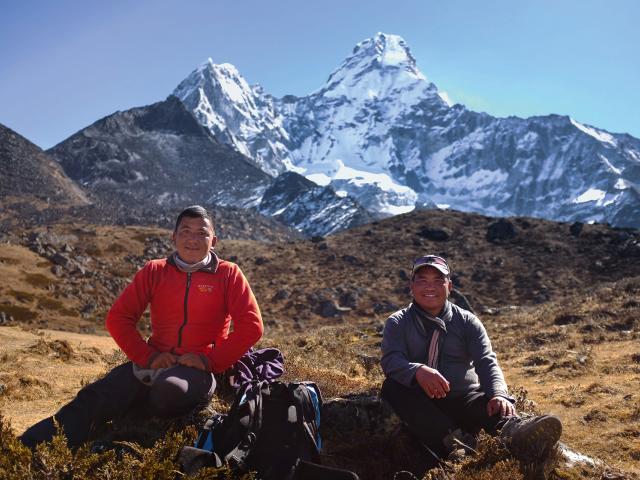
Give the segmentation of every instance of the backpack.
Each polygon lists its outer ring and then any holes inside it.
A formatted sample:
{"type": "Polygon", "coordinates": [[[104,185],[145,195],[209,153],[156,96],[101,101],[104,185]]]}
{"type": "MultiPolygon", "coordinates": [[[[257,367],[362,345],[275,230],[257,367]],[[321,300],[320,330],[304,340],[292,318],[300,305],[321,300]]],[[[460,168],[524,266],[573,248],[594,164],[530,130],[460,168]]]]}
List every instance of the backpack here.
{"type": "Polygon", "coordinates": [[[199,435],[194,448],[186,447],[183,453],[183,465],[186,456],[191,455],[189,471],[193,472],[203,466],[220,466],[225,463],[240,472],[256,471],[260,480],[288,480],[294,478],[296,467],[301,460],[312,462],[317,461],[321,443],[319,432],[322,398],[317,384],[310,382],[295,382],[291,383],[256,381],[244,385],[239,391],[229,413],[225,415],[217,414],[208,420],[199,435]]]}

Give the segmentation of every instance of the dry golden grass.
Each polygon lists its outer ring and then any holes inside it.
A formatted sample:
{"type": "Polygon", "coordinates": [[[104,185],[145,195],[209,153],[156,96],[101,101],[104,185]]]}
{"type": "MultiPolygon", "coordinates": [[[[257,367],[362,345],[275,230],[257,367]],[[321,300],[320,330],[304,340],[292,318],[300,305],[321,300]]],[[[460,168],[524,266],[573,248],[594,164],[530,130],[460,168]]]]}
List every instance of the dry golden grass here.
{"type": "MultiPolygon", "coordinates": [[[[390,310],[408,303],[406,271],[416,253],[434,252],[447,255],[453,263],[455,285],[465,293],[474,306],[500,307],[496,314],[481,314],[512,390],[517,391],[520,409],[558,414],[564,423],[563,441],[573,449],[605,462],[596,468],[554,466],[549,478],[575,479],[636,478],[640,472],[640,342],[640,271],[636,257],[627,257],[622,249],[629,234],[600,225],[586,225],[580,237],[568,235],[568,225],[527,219],[514,219],[520,236],[510,244],[492,245],[483,238],[490,220],[473,214],[419,212],[379,222],[316,242],[304,241],[263,244],[254,241],[222,240],[217,249],[221,257],[236,261],[247,275],[259,301],[267,329],[261,345],[279,347],[286,357],[286,380],[312,380],[319,384],[325,399],[348,394],[376,394],[384,378],[378,364],[381,327],[390,310]],[[354,306],[333,317],[323,317],[317,308],[322,297],[344,304],[349,297],[354,306]],[[419,235],[424,226],[447,228],[453,236],[446,242],[432,242],[419,235]],[[606,257],[606,267],[597,263],[606,257]]],[[[55,225],[55,233],[69,236],[75,255],[88,256],[90,275],[54,277],[50,263],[22,246],[0,244],[0,311],[9,312],[24,329],[0,326],[0,410],[17,434],[39,419],[51,414],[81,387],[124,359],[120,355],[107,355],[114,345],[107,336],[49,332],[42,338],[34,329],[41,326],[78,332],[90,328],[103,335],[102,322],[112,301],[147,256],[149,247],[158,248],[170,237],[170,230],[141,227],[97,227],[89,225],[55,225]],[[98,305],[88,313],[81,313],[89,299],[98,305]]],[[[342,445],[335,443],[327,454],[327,463],[356,469],[364,480],[390,478],[400,469],[424,472],[423,452],[401,435],[380,437],[366,435],[342,445]]],[[[477,460],[451,466],[442,478],[503,480],[531,474],[487,442],[487,453],[477,460]]],[[[136,456],[138,462],[155,456],[142,450],[136,456]]],[[[218,410],[228,407],[228,398],[213,403],[218,410]]],[[[131,437],[144,443],[144,430],[131,437]]],[[[430,471],[432,479],[443,472],[430,471]]]]}

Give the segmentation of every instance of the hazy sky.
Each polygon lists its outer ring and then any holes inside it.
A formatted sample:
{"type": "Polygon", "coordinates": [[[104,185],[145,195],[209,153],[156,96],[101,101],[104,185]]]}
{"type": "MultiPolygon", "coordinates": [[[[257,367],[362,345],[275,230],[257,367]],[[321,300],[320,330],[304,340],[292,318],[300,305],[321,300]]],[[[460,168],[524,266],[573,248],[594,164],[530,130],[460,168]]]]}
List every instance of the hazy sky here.
{"type": "Polygon", "coordinates": [[[275,96],[287,94],[304,95],[319,88],[359,41],[381,32],[401,35],[409,45],[421,71],[454,101],[495,116],[561,114],[612,132],[626,132],[640,138],[640,0],[438,0],[385,1],[371,0],[180,0],[109,0],[104,2],[81,0],[5,0],[0,7],[0,121],[45,149],[51,147],[82,128],[111,113],[162,100],[198,65],[210,57],[217,63],[229,62],[236,66],[249,83],[258,83],[275,96]]]}

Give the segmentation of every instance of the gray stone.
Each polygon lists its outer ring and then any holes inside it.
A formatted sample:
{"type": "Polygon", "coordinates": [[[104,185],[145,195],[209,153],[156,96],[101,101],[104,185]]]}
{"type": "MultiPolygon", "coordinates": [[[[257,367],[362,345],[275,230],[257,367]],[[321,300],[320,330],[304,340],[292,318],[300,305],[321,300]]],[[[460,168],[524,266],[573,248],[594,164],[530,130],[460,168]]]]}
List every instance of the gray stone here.
{"type": "Polygon", "coordinates": [[[352,309],[338,306],[334,300],[326,299],[321,300],[317,309],[317,313],[323,317],[328,318],[338,316],[350,311],[352,309]]]}
{"type": "Polygon", "coordinates": [[[398,430],[401,425],[401,421],[394,413],[388,404],[377,396],[365,395],[350,395],[346,397],[335,398],[324,402],[322,410],[323,428],[331,431],[331,437],[378,435],[390,435],[398,430]]]}
{"type": "Polygon", "coordinates": [[[457,289],[454,288],[451,293],[451,299],[453,303],[460,307],[473,313],[474,313],[474,309],[472,307],[469,301],[465,295],[457,289]]]}
{"type": "Polygon", "coordinates": [[[72,264],[72,260],[68,257],[67,256],[57,252],[51,256],[50,260],[57,265],[67,268],[72,264]]]}
{"type": "Polygon", "coordinates": [[[273,301],[279,301],[287,299],[290,295],[288,291],[285,289],[281,289],[276,292],[272,298],[273,301]]]}

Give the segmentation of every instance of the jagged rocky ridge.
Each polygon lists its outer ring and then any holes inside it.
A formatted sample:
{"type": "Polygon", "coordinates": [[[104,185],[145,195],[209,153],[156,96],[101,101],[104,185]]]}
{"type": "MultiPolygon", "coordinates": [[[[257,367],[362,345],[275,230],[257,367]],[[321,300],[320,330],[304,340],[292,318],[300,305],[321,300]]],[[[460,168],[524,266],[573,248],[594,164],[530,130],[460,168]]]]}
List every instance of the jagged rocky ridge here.
{"type": "MultiPolygon", "coordinates": [[[[253,161],[221,142],[206,129],[201,126],[176,97],[171,96],[166,100],[152,105],[119,112],[100,120],[52,148],[49,152],[64,168],[68,175],[93,194],[103,204],[113,205],[112,210],[137,208],[169,210],[195,203],[226,207],[259,208],[259,213],[273,215],[284,224],[308,235],[327,235],[340,229],[365,223],[373,217],[352,200],[338,195],[330,187],[320,187],[294,172],[286,172],[286,178],[300,177],[292,182],[297,185],[295,197],[289,195],[286,206],[276,193],[288,180],[276,180],[255,165],[253,161]]],[[[249,217],[255,217],[257,213],[246,210],[249,217]]]]}
{"type": "Polygon", "coordinates": [[[200,126],[175,97],[169,97],[166,101],[113,114],[78,132],[49,151],[61,164],[69,176],[104,200],[120,203],[172,206],[194,203],[210,203],[248,207],[258,203],[264,191],[271,182],[271,177],[234,150],[216,140],[207,130],[200,126]]]}
{"type": "Polygon", "coordinates": [[[499,118],[469,110],[460,104],[450,105],[443,93],[421,73],[403,38],[381,33],[358,44],[350,55],[319,90],[303,97],[274,98],[258,86],[250,87],[233,66],[206,62],[180,84],[175,93],[202,123],[223,141],[252,157],[267,172],[295,170],[322,185],[331,185],[338,193],[347,193],[372,212],[389,215],[405,212],[417,207],[441,207],[501,216],[520,215],[567,221],[606,222],[619,226],[640,227],[640,140],[626,134],[614,134],[583,124],[567,116],[551,115],[527,118],[499,118]]]}
{"type": "Polygon", "coordinates": [[[332,234],[345,229],[368,223],[374,219],[372,215],[351,198],[347,196],[341,198],[329,187],[319,186],[299,174],[292,172],[286,172],[278,176],[264,194],[259,209],[261,213],[272,216],[288,225],[294,225],[300,230],[311,236],[320,236],[332,234]]]}

